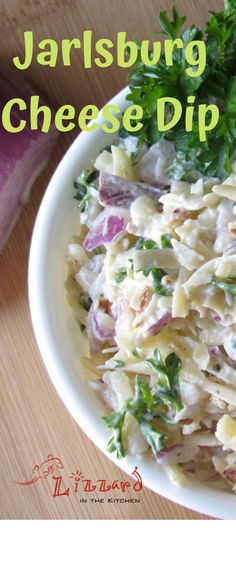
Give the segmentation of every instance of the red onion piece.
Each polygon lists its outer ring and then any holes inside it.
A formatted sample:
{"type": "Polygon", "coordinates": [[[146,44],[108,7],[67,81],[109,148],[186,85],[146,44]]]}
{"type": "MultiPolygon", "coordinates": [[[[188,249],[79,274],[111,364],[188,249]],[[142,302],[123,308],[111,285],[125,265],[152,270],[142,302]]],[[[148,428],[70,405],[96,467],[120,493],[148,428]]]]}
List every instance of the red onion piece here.
{"type": "MultiPolygon", "coordinates": [[[[42,171],[49,159],[51,151],[59,134],[54,125],[52,125],[48,133],[43,133],[39,130],[31,131],[29,124],[29,110],[19,111],[16,105],[11,114],[12,126],[18,125],[21,119],[26,119],[26,125],[24,130],[16,134],[13,134],[1,128],[0,139],[0,168],[1,172],[0,193],[0,250],[2,249],[23,207],[27,201],[31,189],[36,178],[42,171]]],[[[28,108],[30,97],[37,93],[25,80],[13,71],[10,70],[4,71],[1,66],[0,73],[0,88],[1,92],[0,101],[0,112],[7,101],[17,96],[23,99],[28,108]]]]}
{"type": "Polygon", "coordinates": [[[218,346],[217,346],[209,348],[209,350],[210,354],[214,357],[221,358],[222,360],[223,361],[231,367],[235,369],[236,367],[236,361],[229,356],[228,354],[224,353],[220,350],[218,346]]]}
{"type": "Polygon", "coordinates": [[[218,315],[214,313],[212,315],[212,320],[215,322],[220,322],[221,321],[221,317],[218,315]]]}
{"type": "Polygon", "coordinates": [[[138,163],[136,167],[138,173],[138,177],[143,181],[151,183],[153,185],[158,184],[162,182],[170,186],[170,179],[167,171],[169,167],[173,162],[176,156],[175,148],[173,143],[162,139],[160,141],[153,145],[149,149],[141,158],[138,163]]]}
{"type": "Polygon", "coordinates": [[[163,316],[156,321],[152,326],[148,328],[147,333],[150,335],[154,335],[164,327],[173,319],[172,316],[171,312],[167,311],[168,312],[165,312],[163,316]]]}
{"type": "Polygon", "coordinates": [[[236,482],[236,469],[234,467],[228,466],[224,469],[223,473],[224,477],[230,482],[235,484],[236,482]]]}
{"type": "Polygon", "coordinates": [[[173,453],[174,453],[176,457],[176,454],[180,452],[180,451],[183,447],[183,444],[174,444],[176,445],[171,445],[173,446],[163,448],[160,452],[156,454],[156,458],[159,462],[163,462],[164,460],[169,458],[170,460],[170,454],[173,453]]]}
{"type": "Polygon", "coordinates": [[[213,357],[221,357],[221,355],[222,355],[220,350],[218,346],[214,346],[214,347],[209,348],[209,352],[212,356],[213,357]]]}
{"type": "Polygon", "coordinates": [[[99,309],[92,311],[92,321],[94,329],[94,333],[97,339],[101,341],[105,341],[109,340],[113,338],[115,333],[114,330],[114,319],[110,316],[104,312],[99,309]]]}
{"type": "Polygon", "coordinates": [[[101,204],[105,206],[110,205],[126,208],[130,206],[133,201],[139,197],[145,195],[157,202],[162,195],[168,191],[165,184],[160,183],[158,187],[153,186],[146,183],[136,182],[127,180],[112,174],[101,172],[99,179],[99,185],[100,187],[99,196],[101,204]]]}
{"type": "Polygon", "coordinates": [[[99,308],[99,302],[95,301],[92,305],[88,314],[87,327],[87,333],[90,344],[92,351],[97,351],[100,346],[102,342],[108,341],[113,339],[115,334],[115,320],[109,315],[99,308]]]}
{"type": "Polygon", "coordinates": [[[195,445],[185,444],[180,443],[169,446],[171,447],[166,447],[156,454],[156,459],[159,463],[169,465],[185,462],[195,459],[196,456],[199,450],[199,448],[195,445]]]}
{"type": "Polygon", "coordinates": [[[216,346],[214,347],[209,348],[209,352],[212,356],[213,357],[221,359],[221,364],[222,362],[224,363],[231,367],[231,368],[236,369],[236,361],[229,356],[226,352],[224,353],[219,349],[220,348],[216,346]]]}
{"type": "Polygon", "coordinates": [[[94,224],[94,227],[90,231],[85,238],[83,243],[84,247],[87,251],[92,251],[97,247],[105,243],[114,242],[125,230],[126,225],[128,220],[127,214],[120,212],[118,214],[111,209],[107,209],[99,214],[94,224]]]}

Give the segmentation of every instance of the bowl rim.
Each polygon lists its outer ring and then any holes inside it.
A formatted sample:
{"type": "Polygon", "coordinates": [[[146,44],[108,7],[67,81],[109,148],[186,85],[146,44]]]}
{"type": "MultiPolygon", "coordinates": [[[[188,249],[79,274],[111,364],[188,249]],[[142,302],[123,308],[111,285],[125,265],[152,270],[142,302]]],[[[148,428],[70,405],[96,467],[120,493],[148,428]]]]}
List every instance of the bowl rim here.
{"type": "MultiPolygon", "coordinates": [[[[98,129],[92,132],[81,132],[69,147],[61,160],[52,176],[44,195],[35,222],[30,249],[28,275],[28,289],[31,318],[37,344],[44,364],[52,382],[67,409],[83,431],[104,454],[121,469],[130,475],[135,463],[134,457],[129,456],[119,461],[107,451],[104,439],[90,414],[84,406],[82,398],[75,396],[72,387],[69,382],[68,376],[59,356],[54,336],[50,329],[49,313],[46,303],[43,280],[45,276],[46,258],[48,247],[48,238],[52,214],[55,209],[55,201],[62,191],[63,177],[68,176],[68,169],[78,156],[79,147],[88,148],[92,139],[99,138],[101,123],[105,122],[100,111],[98,119],[98,129]]],[[[236,519],[236,500],[233,494],[212,489],[198,482],[190,481],[186,488],[177,488],[171,483],[161,483],[154,479],[150,470],[142,476],[144,486],[148,488],[169,500],[203,514],[221,519],[236,519]]],[[[127,86],[109,101],[124,110],[128,103],[125,99],[129,90],[127,86]]],[[[146,460],[143,465],[145,469],[146,460]]]]}

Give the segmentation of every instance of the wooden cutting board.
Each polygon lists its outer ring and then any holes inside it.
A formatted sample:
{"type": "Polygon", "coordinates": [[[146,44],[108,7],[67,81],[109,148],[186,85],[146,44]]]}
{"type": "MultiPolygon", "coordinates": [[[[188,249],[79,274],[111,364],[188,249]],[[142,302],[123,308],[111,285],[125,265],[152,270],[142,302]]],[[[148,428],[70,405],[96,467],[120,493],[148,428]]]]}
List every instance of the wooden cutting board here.
{"type": "MultiPolygon", "coordinates": [[[[75,135],[67,134],[61,136],[47,169],[36,182],[31,197],[0,259],[0,369],[1,379],[0,402],[0,423],[1,489],[0,512],[3,519],[208,519],[204,515],[198,514],[166,500],[146,489],[138,494],[128,488],[125,494],[115,489],[109,496],[115,500],[125,499],[132,501],[120,502],[96,501],[108,496],[98,492],[82,493],[81,480],[75,492],[76,483],[72,473],[81,472],[84,478],[93,481],[103,479],[109,482],[128,478],[95,447],[77,425],[65,408],[52,385],[39,355],[30,320],[27,291],[27,273],[29,250],[33,226],[41,200],[53,171],[75,135]],[[59,481],[52,478],[53,474],[41,478],[31,485],[20,486],[14,481],[25,482],[43,473],[43,467],[32,469],[46,460],[49,454],[61,459],[64,468],[58,468],[57,478],[62,475],[60,494],[69,489],[69,494],[54,497],[55,486],[59,481]]],[[[92,29],[96,38],[109,37],[114,40],[118,31],[127,31],[129,37],[148,38],[155,29],[156,11],[172,6],[172,1],[134,0],[31,0],[0,0],[0,61],[8,66],[13,56],[23,53],[23,31],[33,30],[36,42],[48,37],[58,40],[79,36],[84,29],[92,29]]],[[[100,69],[95,66],[90,70],[83,69],[80,54],[74,53],[72,68],[63,68],[61,61],[54,69],[39,66],[35,60],[24,75],[47,95],[55,106],[70,102],[79,108],[89,103],[101,106],[125,85],[126,71],[116,68],[115,63],[110,69],[100,69]]],[[[215,0],[176,0],[175,4],[181,13],[186,13],[191,21],[202,23],[206,17],[206,6],[210,10],[222,8],[222,2],[215,0]]]]}

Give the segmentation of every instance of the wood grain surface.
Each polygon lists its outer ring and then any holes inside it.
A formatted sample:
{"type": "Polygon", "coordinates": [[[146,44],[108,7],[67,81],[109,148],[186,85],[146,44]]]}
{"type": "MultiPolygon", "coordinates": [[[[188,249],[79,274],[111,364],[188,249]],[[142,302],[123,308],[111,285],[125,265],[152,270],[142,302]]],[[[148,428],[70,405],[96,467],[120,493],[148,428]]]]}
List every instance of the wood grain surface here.
{"type": "MultiPolygon", "coordinates": [[[[208,519],[203,515],[193,512],[166,500],[146,489],[139,494],[140,503],[80,503],[81,495],[72,492],[73,480],[69,478],[72,471],[81,470],[85,477],[95,481],[100,478],[110,481],[125,479],[125,475],[95,447],[77,425],[65,408],[52,385],[40,358],[31,325],[27,292],[27,273],[29,250],[33,226],[41,200],[53,171],[75,135],[67,134],[60,137],[48,167],[36,182],[29,203],[24,210],[0,258],[0,371],[1,377],[0,400],[0,456],[1,460],[0,519],[208,519]],[[30,486],[18,486],[15,481],[31,480],[33,467],[46,459],[49,454],[60,457],[64,465],[63,484],[72,488],[69,496],[53,497],[53,482],[51,477],[42,479],[30,486]]],[[[130,37],[149,38],[155,29],[156,11],[172,6],[172,1],[136,0],[0,0],[0,61],[8,67],[13,56],[23,52],[23,31],[33,30],[36,41],[48,37],[57,39],[78,37],[84,29],[92,29],[96,38],[107,37],[115,39],[117,31],[127,31],[130,37]]],[[[34,61],[24,75],[47,95],[55,106],[70,102],[79,108],[88,103],[102,105],[125,84],[126,72],[117,68],[115,64],[110,69],[100,69],[95,66],[90,70],[83,69],[80,56],[77,51],[73,57],[72,68],[63,68],[61,60],[55,69],[40,66],[34,61]]],[[[205,20],[207,11],[222,8],[223,2],[215,0],[176,0],[175,4],[190,20],[201,23],[205,20]]],[[[138,495],[128,490],[125,495],[126,499],[134,499],[138,495]]],[[[111,497],[118,499],[124,496],[115,490],[111,497]]],[[[92,497],[97,500],[101,495],[93,493],[92,497]]]]}

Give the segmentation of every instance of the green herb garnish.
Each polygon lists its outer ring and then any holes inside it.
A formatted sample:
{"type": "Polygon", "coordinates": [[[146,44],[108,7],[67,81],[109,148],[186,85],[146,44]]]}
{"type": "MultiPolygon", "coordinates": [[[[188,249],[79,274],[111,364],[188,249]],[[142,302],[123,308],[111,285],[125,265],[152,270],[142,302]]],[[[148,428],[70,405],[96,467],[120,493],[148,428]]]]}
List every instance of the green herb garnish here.
{"type": "Polygon", "coordinates": [[[150,274],[151,274],[153,283],[153,286],[156,294],[158,294],[161,296],[171,296],[173,292],[173,287],[169,286],[166,286],[162,284],[162,278],[167,275],[165,271],[159,268],[148,268],[141,271],[146,278],[150,274]]]}
{"type": "Polygon", "coordinates": [[[124,268],[122,268],[116,273],[115,278],[116,283],[120,283],[124,280],[127,275],[127,270],[124,268]]]}
{"type": "Polygon", "coordinates": [[[183,30],[186,18],[180,15],[174,6],[171,19],[165,10],[159,13],[159,20],[164,38],[173,40],[179,37],[183,40],[184,49],[173,49],[173,66],[166,65],[164,53],[157,64],[145,65],[139,56],[135,65],[129,75],[130,94],[126,98],[143,108],[142,129],[137,133],[140,141],[146,141],[148,145],[156,143],[162,138],[174,142],[175,148],[177,154],[176,158],[169,168],[168,175],[177,179],[191,179],[193,170],[200,172],[205,178],[210,177],[226,178],[231,170],[231,159],[236,147],[236,0],[224,0],[225,9],[221,12],[210,12],[209,20],[202,29],[194,24],[183,30]],[[188,107],[188,96],[195,96],[193,122],[193,132],[187,133],[185,125],[185,111],[176,126],[170,132],[159,132],[157,126],[156,101],[165,96],[177,98],[181,103],[182,107],[188,107]],[[185,57],[185,50],[190,41],[204,40],[206,48],[206,65],[202,74],[197,77],[191,77],[187,75],[186,70],[189,65],[185,57]],[[220,108],[220,117],[217,125],[212,131],[208,131],[206,141],[199,141],[198,118],[198,108],[200,104],[211,104],[214,95],[214,103],[220,108]]]}
{"type": "Polygon", "coordinates": [[[76,198],[79,202],[79,207],[82,213],[85,211],[90,200],[91,196],[89,192],[89,188],[93,187],[91,188],[98,190],[98,187],[92,183],[98,176],[99,172],[95,170],[95,171],[84,170],[80,175],[74,182],[74,187],[76,190],[75,200],[76,198]]]}
{"type": "Polygon", "coordinates": [[[161,357],[159,350],[155,349],[152,358],[146,360],[147,365],[152,367],[153,370],[160,375],[157,382],[153,388],[140,377],[142,376],[136,375],[135,382],[135,396],[127,400],[120,411],[109,416],[102,417],[107,426],[113,429],[113,434],[107,446],[109,452],[116,452],[118,458],[125,457],[125,451],[122,439],[122,430],[124,425],[126,413],[129,412],[136,420],[139,423],[141,431],[146,440],[151,447],[155,456],[165,445],[166,435],[158,431],[153,424],[156,419],[160,419],[168,424],[175,424],[176,422],[174,418],[167,415],[169,408],[173,411],[178,411],[182,409],[182,405],[179,386],[179,374],[181,367],[181,361],[175,353],[168,354],[164,363],[161,357]]]}
{"type": "Polygon", "coordinates": [[[158,453],[164,446],[164,442],[166,438],[165,434],[158,432],[150,422],[156,418],[160,417],[156,410],[161,403],[158,397],[152,395],[152,391],[149,385],[143,382],[140,376],[136,376],[135,383],[135,396],[126,401],[120,411],[110,416],[104,416],[103,419],[107,426],[113,429],[113,433],[111,438],[108,443],[107,448],[108,452],[117,452],[117,458],[125,457],[126,452],[123,444],[122,435],[122,431],[125,421],[125,417],[128,412],[136,419],[145,438],[151,447],[154,454],[158,453]]]}
{"type": "Polygon", "coordinates": [[[164,448],[167,436],[158,431],[148,422],[144,420],[145,421],[141,421],[140,426],[141,431],[143,435],[147,442],[151,447],[154,455],[157,454],[160,450],[164,448]]]}
{"type": "Polygon", "coordinates": [[[182,409],[182,405],[179,386],[179,374],[181,367],[181,361],[179,357],[174,352],[169,354],[164,363],[161,357],[160,351],[156,348],[153,354],[153,358],[145,360],[148,366],[152,367],[152,369],[163,377],[159,383],[161,387],[161,391],[160,391],[162,400],[168,405],[172,405],[175,404],[177,410],[182,409]]]}
{"type": "Polygon", "coordinates": [[[167,275],[165,271],[159,268],[152,268],[150,271],[152,278],[155,293],[161,296],[171,296],[173,292],[173,287],[169,286],[162,285],[162,281],[163,277],[167,275]]]}
{"type": "Polygon", "coordinates": [[[138,349],[134,349],[132,352],[132,354],[135,358],[140,359],[140,356],[137,350],[138,349]]]}
{"type": "Polygon", "coordinates": [[[82,307],[88,312],[89,311],[92,304],[92,300],[88,293],[86,292],[81,292],[79,296],[79,302],[82,307]]]}
{"type": "Polygon", "coordinates": [[[114,368],[120,369],[124,367],[125,367],[125,362],[121,360],[115,360],[114,363],[114,368]]]}
{"type": "Polygon", "coordinates": [[[137,250],[141,250],[145,249],[147,250],[151,249],[158,248],[158,246],[155,241],[149,239],[145,240],[144,238],[139,238],[137,242],[136,241],[135,249],[137,250]]]}
{"type": "Polygon", "coordinates": [[[147,269],[142,270],[143,275],[146,277],[148,277],[148,275],[149,275],[151,270],[149,269],[151,268],[147,268],[147,269]]]}
{"type": "Polygon", "coordinates": [[[161,247],[162,249],[171,248],[172,248],[171,239],[171,235],[169,234],[164,234],[160,236],[161,247]]]}
{"type": "Polygon", "coordinates": [[[236,296],[236,284],[230,283],[230,280],[234,278],[231,278],[227,279],[227,281],[222,280],[224,279],[219,279],[213,278],[210,283],[213,286],[219,289],[221,289],[225,291],[227,293],[233,296],[236,296]]]}
{"type": "Polygon", "coordinates": [[[108,442],[107,447],[108,452],[112,453],[116,451],[118,459],[125,457],[125,451],[122,439],[122,431],[126,414],[129,408],[130,400],[127,400],[124,404],[122,409],[118,412],[109,416],[103,416],[102,418],[106,425],[108,427],[113,429],[113,433],[111,438],[108,442]]]}

